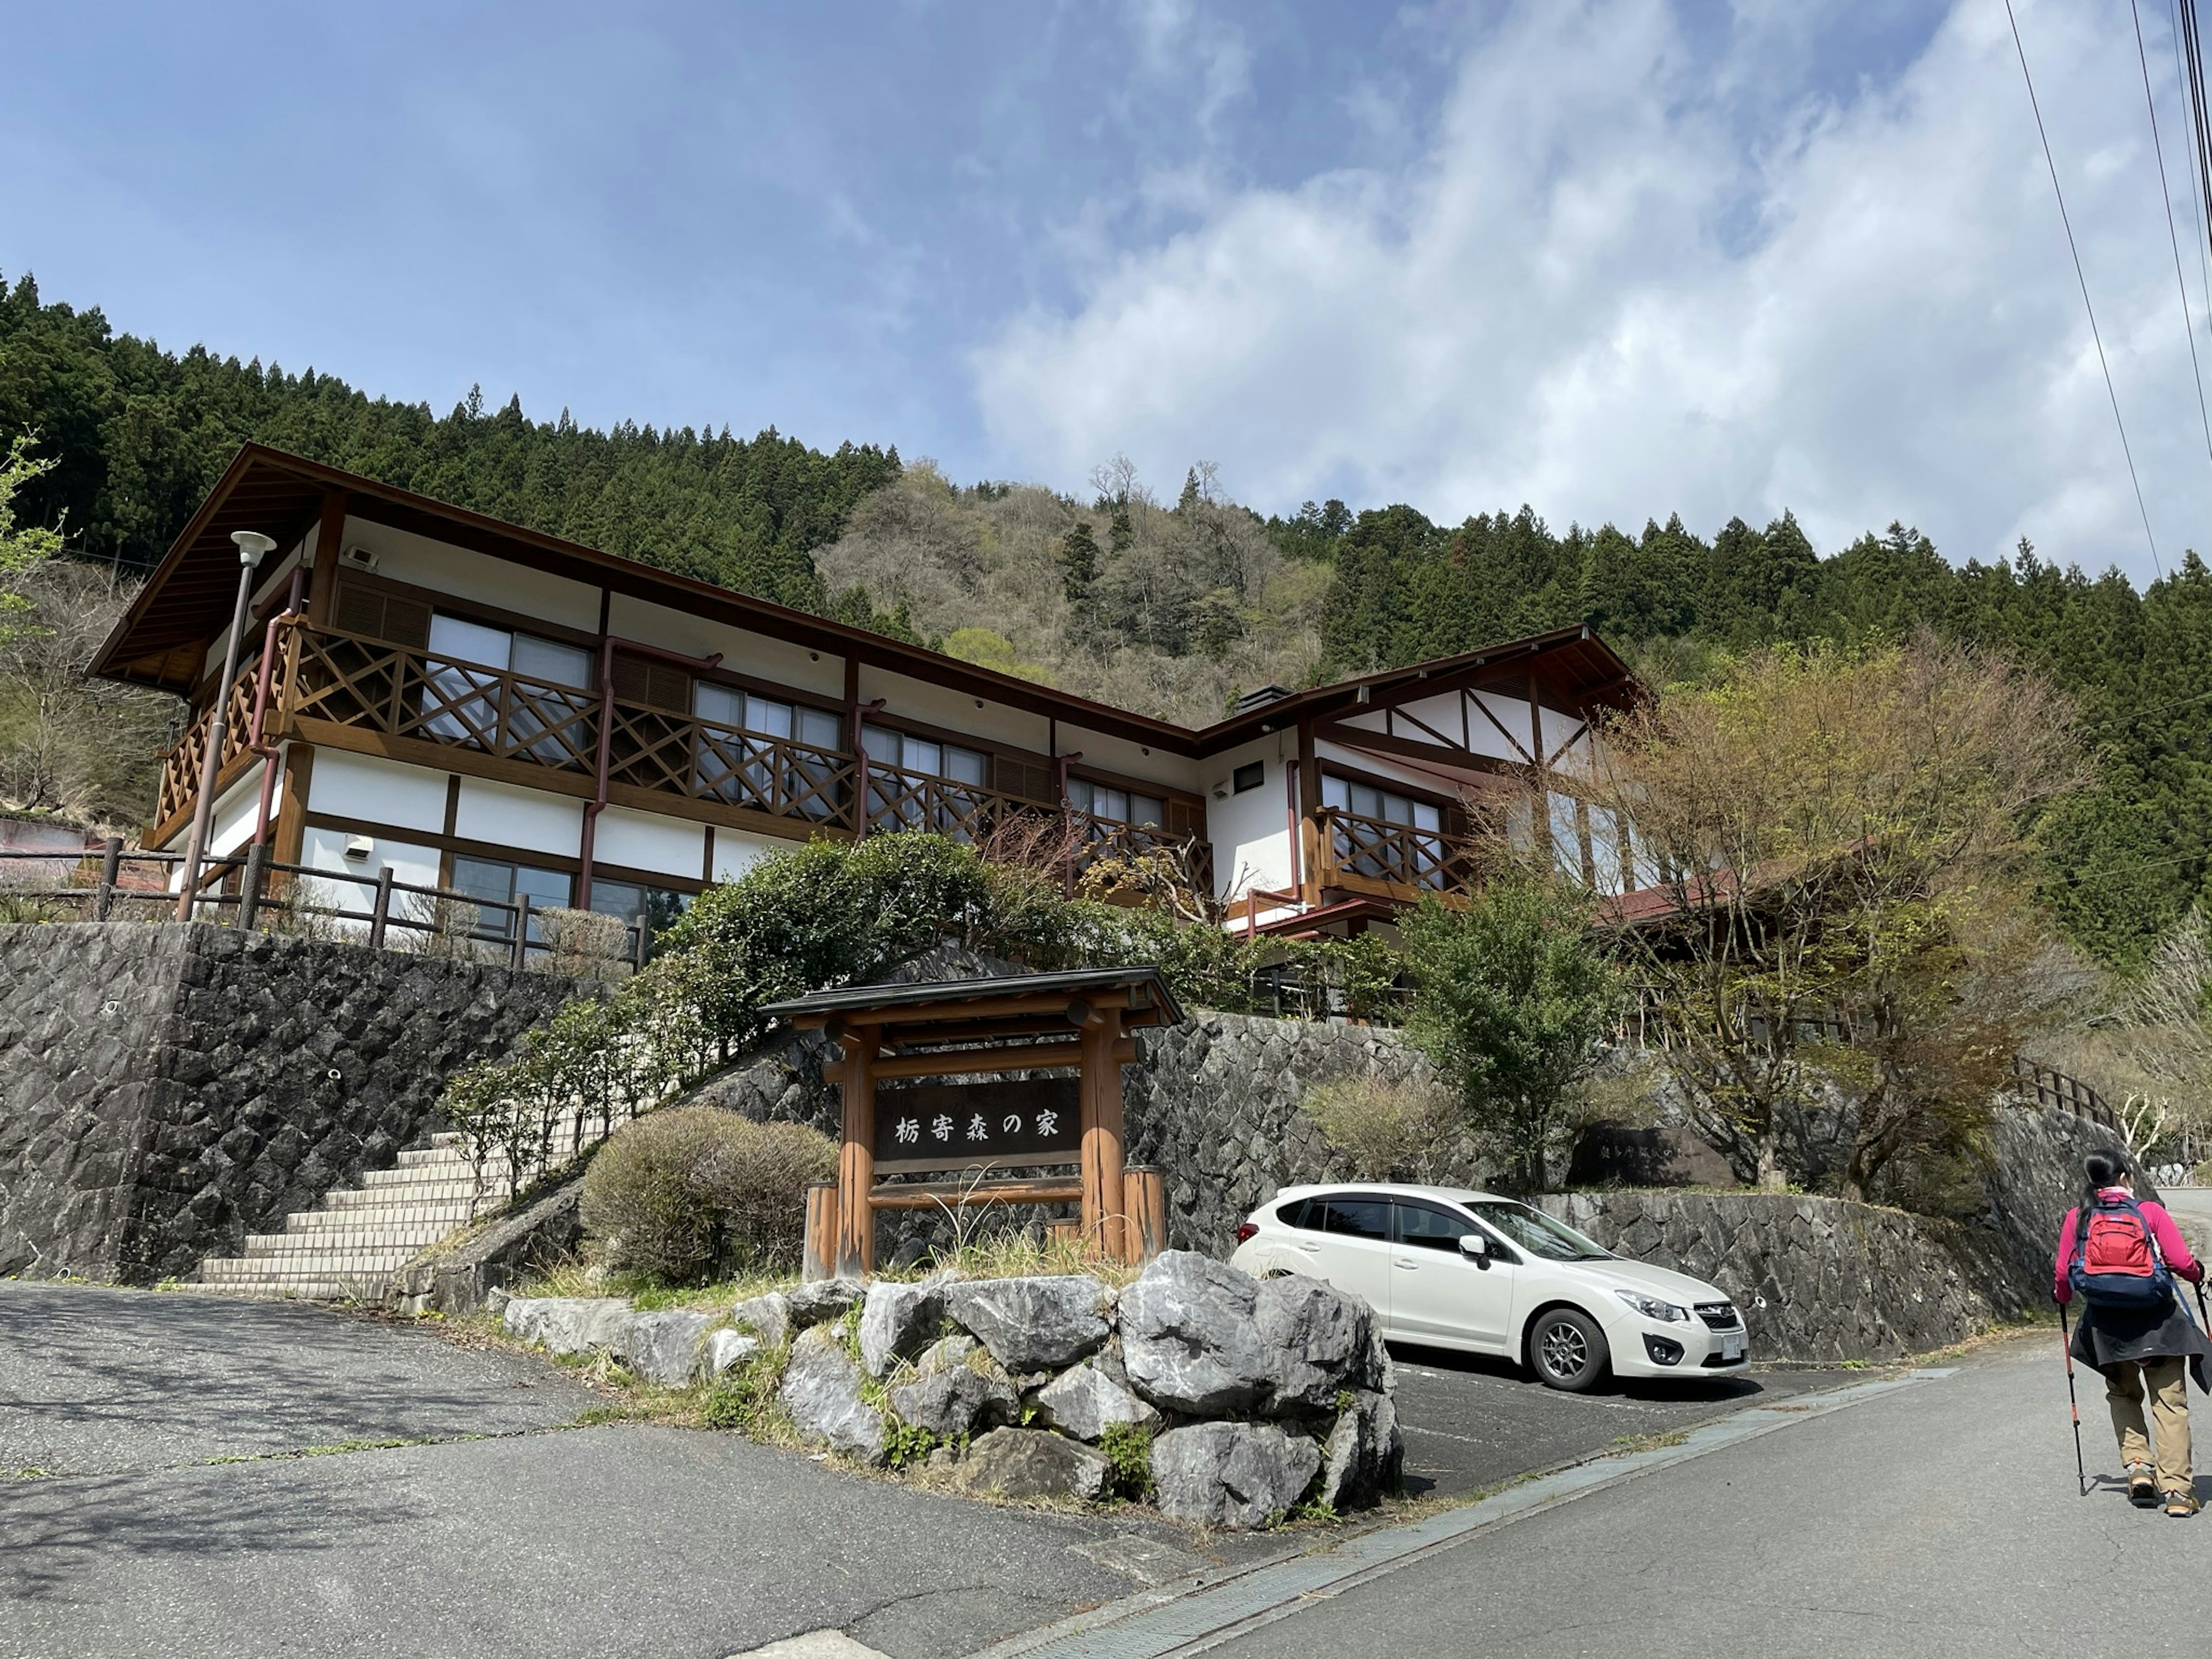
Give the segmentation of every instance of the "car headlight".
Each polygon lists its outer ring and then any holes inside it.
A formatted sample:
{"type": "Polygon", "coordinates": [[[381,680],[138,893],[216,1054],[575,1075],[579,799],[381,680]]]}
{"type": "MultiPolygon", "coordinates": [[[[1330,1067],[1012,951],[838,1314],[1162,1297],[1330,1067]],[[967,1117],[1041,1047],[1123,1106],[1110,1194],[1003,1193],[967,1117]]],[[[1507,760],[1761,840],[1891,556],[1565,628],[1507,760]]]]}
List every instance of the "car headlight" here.
{"type": "Polygon", "coordinates": [[[1648,1318],[1662,1322],[1686,1322],[1689,1316],[1686,1310],[1675,1304],[1627,1290],[1616,1290],[1616,1296],[1632,1309],[1648,1318]]]}

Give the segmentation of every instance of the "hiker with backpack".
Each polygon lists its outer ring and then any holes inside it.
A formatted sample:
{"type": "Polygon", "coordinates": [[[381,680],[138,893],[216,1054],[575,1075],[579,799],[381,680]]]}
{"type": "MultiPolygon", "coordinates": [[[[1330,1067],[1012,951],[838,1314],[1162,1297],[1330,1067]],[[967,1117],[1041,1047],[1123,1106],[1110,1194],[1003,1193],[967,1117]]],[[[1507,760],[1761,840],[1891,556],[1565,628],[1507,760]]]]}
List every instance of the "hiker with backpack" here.
{"type": "Polygon", "coordinates": [[[2201,1285],[2205,1273],[2162,1204],[2136,1196],[2126,1155],[2112,1151],[2086,1158],[2087,1188],[2062,1227],[2056,1263],[2055,1295],[2063,1310],[2078,1296],[2084,1305],[2069,1347],[2072,1357],[2102,1373],[2132,1503],[2180,1519],[2196,1512],[2187,1399],[2189,1366],[2210,1359],[2212,1346],[2175,1294],[2175,1276],[2201,1285]],[[2148,1395],[2151,1423],[2144,1421],[2148,1395]]]}

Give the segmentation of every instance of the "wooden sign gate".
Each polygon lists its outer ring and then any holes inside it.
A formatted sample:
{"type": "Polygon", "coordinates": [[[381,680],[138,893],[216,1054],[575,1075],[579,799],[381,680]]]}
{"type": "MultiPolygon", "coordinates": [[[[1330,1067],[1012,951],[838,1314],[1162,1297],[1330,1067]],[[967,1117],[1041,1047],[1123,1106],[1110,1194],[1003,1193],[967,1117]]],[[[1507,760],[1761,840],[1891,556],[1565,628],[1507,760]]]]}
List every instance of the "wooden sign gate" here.
{"type": "Polygon", "coordinates": [[[842,1113],[838,1180],[808,1194],[806,1275],[866,1274],[875,1267],[875,1217],[880,1210],[1020,1203],[1079,1204],[1081,1236],[1102,1256],[1132,1262],[1147,1259],[1165,1246],[1164,1191],[1159,1171],[1125,1168],[1120,1067],[1135,1059],[1134,1030],[1181,1020],[1182,1012],[1157,968],[1093,969],[823,992],[765,1010],[804,1029],[820,1029],[839,1045],[842,1113]],[[879,1178],[933,1173],[942,1180],[879,1182],[879,1178]],[[1007,1175],[1073,1166],[1075,1173],[1007,1175]]]}

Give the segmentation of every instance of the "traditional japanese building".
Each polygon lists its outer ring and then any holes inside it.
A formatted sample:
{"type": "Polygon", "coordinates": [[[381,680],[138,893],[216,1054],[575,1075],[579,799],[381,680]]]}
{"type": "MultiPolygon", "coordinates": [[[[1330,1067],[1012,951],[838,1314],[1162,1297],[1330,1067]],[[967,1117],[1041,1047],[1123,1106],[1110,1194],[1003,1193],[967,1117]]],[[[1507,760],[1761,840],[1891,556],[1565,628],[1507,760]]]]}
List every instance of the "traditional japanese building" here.
{"type": "Polygon", "coordinates": [[[215,487],[96,658],[94,673],[187,696],[193,716],[166,764],[146,847],[181,847],[192,821],[216,699],[228,706],[209,852],[227,854],[260,837],[276,859],[360,879],[377,875],[500,902],[581,907],[660,925],[691,895],[781,846],[915,826],[983,842],[1016,821],[1055,827],[1071,869],[1104,852],[1168,851],[1245,927],[1297,933],[1358,930],[1424,895],[1463,892],[1470,881],[1469,807],[1488,801],[1602,891],[1621,888],[1621,838],[1577,789],[1595,716],[1636,694],[1626,664],[1582,626],[1302,691],[1266,688],[1199,731],[1151,719],[465,510],[260,446],[246,447],[215,487]],[[257,575],[240,673],[219,686],[240,565],[231,535],[245,530],[274,539],[257,575]]]}

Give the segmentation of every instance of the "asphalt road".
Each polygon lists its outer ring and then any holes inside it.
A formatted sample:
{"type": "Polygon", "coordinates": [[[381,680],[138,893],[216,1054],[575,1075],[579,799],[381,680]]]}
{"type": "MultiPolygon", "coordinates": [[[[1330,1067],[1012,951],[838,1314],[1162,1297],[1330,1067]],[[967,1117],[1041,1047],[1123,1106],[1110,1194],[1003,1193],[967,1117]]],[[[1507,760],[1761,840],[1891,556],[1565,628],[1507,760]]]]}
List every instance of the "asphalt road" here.
{"type": "Polygon", "coordinates": [[[1440,1350],[1393,1344],[1397,1380],[1395,1396],[1406,1441],[1408,1492],[1461,1496],[1529,1471],[1552,1468],[1630,1442],[1695,1426],[1748,1406],[1766,1405],[1862,1378],[1866,1371],[1759,1369],[1724,1380],[1609,1382],[1586,1396],[1562,1396],[1507,1363],[1440,1350]]]}
{"type": "MultiPolygon", "coordinates": [[[[809,1629],[841,1628],[895,1659],[947,1659],[1177,1574],[1316,1542],[1315,1537],[1204,1540],[1140,1516],[1059,1516],[983,1506],[848,1474],[732,1437],[623,1425],[572,1426],[597,1397],[533,1358],[460,1349],[431,1331],[372,1322],[319,1309],[85,1287],[0,1282],[0,1656],[374,1655],[724,1656],[809,1629]],[[343,1449],[386,1439],[420,1443],[380,1449],[343,1449]]],[[[1397,1355],[1413,1480],[1460,1492],[1834,1379],[1791,1371],[1728,1385],[1656,1385],[1574,1399],[1516,1378],[1502,1366],[1411,1348],[1397,1355]]]]}
{"type": "MultiPolygon", "coordinates": [[[[2079,1498],[2056,1334],[2012,1342],[1943,1377],[1644,1476],[1494,1529],[1322,1600],[1212,1651],[1228,1659],[1478,1652],[1540,1659],[1632,1652],[1654,1659],[1759,1653],[1877,1659],[1954,1659],[1963,1653],[2089,1656],[2198,1653],[2212,1614],[2212,1518],[2177,1521],[2131,1509],[2112,1481],[2079,1498]]],[[[2095,1379],[2088,1379],[2083,1416],[2092,1469],[2116,1478],[2117,1462],[2095,1379]]]]}

